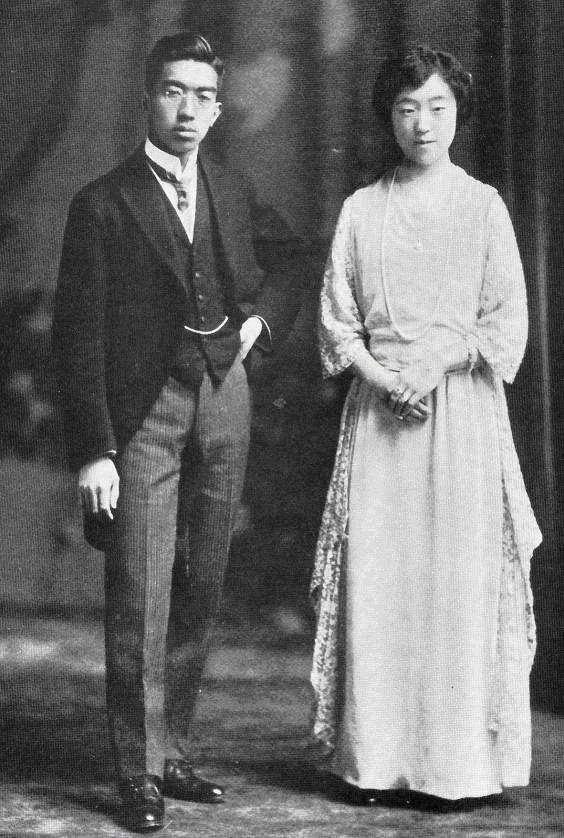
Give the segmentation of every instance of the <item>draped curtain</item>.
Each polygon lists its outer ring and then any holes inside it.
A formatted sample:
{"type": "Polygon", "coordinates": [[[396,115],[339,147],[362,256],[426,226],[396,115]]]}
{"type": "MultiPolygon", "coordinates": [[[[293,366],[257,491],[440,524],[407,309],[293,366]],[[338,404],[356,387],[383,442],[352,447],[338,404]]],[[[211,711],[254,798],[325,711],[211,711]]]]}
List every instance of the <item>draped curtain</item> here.
{"type": "MultiPolygon", "coordinates": [[[[225,112],[209,139],[233,162],[250,174],[263,197],[279,208],[302,233],[312,252],[312,278],[289,358],[304,369],[311,368],[315,298],[321,266],[342,199],[355,187],[370,180],[391,158],[390,142],[373,119],[370,105],[372,80],[377,63],[392,46],[425,42],[454,52],[475,77],[479,103],[476,118],[455,140],[453,158],[472,174],[495,185],[508,204],[514,220],[527,277],[531,322],[529,348],[520,374],[509,394],[514,429],[525,478],[545,539],[536,559],[534,576],[540,644],[533,684],[538,700],[564,710],[564,618],[560,605],[564,585],[559,514],[564,473],[564,451],[561,441],[563,354],[560,350],[564,308],[563,263],[564,144],[561,139],[564,14],[562,0],[419,0],[199,0],[16,0],[4,5],[0,26],[3,56],[0,79],[4,95],[4,118],[0,126],[0,301],[13,312],[15,300],[30,290],[41,295],[35,326],[47,332],[66,207],[78,187],[115,164],[143,138],[142,71],[146,51],[158,36],[185,27],[207,32],[226,61],[225,112]]],[[[18,368],[17,337],[0,337],[0,355],[12,374],[18,368]]],[[[11,387],[8,373],[0,373],[0,387],[11,387]]]]}

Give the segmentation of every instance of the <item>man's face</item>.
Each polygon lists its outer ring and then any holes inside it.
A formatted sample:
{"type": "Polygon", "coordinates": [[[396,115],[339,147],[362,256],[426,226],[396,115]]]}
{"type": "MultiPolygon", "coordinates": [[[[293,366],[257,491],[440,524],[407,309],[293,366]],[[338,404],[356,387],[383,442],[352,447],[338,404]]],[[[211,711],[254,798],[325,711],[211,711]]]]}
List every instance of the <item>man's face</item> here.
{"type": "Polygon", "coordinates": [[[221,111],[221,103],[217,102],[218,82],[217,73],[209,64],[192,60],[180,60],[163,64],[162,70],[151,91],[146,92],[144,100],[148,118],[148,137],[155,145],[165,151],[178,157],[183,164],[196,149],[218,117],[221,111]]]}

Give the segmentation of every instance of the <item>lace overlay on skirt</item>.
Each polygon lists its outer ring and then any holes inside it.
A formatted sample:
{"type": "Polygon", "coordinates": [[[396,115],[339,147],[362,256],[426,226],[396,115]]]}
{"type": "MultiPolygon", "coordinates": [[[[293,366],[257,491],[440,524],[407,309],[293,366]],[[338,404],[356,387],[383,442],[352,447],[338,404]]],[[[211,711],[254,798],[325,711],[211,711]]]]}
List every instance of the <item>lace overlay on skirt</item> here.
{"type": "MultiPolygon", "coordinates": [[[[502,732],[506,745],[504,752],[507,764],[512,765],[511,754],[515,749],[522,754],[524,747],[530,749],[530,740],[523,743],[519,724],[513,722],[513,716],[520,717],[524,707],[528,704],[528,680],[523,678],[521,649],[525,638],[529,650],[528,669],[532,666],[536,647],[536,636],[532,592],[529,581],[531,555],[541,539],[522,482],[521,474],[510,434],[509,419],[501,381],[496,383],[496,411],[502,444],[503,480],[503,555],[499,613],[495,694],[491,698],[490,729],[502,732]]],[[[315,696],[313,737],[329,749],[334,748],[338,706],[339,674],[344,664],[342,642],[339,631],[342,574],[346,559],[349,479],[359,401],[360,382],[354,378],[343,409],[338,447],[318,540],[311,584],[311,596],[317,619],[311,681],[315,696]]]]}

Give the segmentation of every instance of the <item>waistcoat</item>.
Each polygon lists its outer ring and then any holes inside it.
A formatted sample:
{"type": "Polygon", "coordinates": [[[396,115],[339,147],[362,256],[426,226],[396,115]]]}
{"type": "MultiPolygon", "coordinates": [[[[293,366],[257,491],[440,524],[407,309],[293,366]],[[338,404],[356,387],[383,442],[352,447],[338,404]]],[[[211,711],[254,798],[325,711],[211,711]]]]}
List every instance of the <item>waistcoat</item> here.
{"type": "MultiPolygon", "coordinates": [[[[232,305],[230,298],[231,292],[226,274],[220,241],[208,187],[200,168],[198,168],[198,184],[193,243],[191,244],[172,206],[166,200],[177,246],[182,253],[186,267],[184,281],[186,295],[184,319],[187,326],[200,331],[210,331],[216,328],[230,312],[232,305]]],[[[215,384],[224,379],[235,358],[240,347],[239,329],[231,319],[217,333],[210,335],[196,335],[184,329],[182,340],[173,362],[171,373],[180,382],[196,387],[200,385],[205,369],[215,384]]]]}

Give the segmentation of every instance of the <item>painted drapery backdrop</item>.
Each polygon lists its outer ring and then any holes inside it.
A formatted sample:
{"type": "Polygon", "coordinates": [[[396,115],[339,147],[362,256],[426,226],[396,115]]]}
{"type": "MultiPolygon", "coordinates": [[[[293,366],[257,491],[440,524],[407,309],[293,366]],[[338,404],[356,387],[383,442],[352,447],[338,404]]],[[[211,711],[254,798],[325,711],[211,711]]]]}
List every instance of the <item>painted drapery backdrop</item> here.
{"type": "Polygon", "coordinates": [[[66,208],[76,189],[126,156],[143,137],[142,78],[145,53],[159,36],[187,27],[207,33],[227,63],[223,116],[208,139],[232,162],[251,176],[260,195],[275,206],[304,237],[309,278],[300,316],[283,356],[255,381],[254,439],[246,493],[230,572],[234,606],[270,620],[275,613],[281,632],[308,631],[310,617],[306,597],[314,541],[331,466],[344,383],[321,383],[314,336],[316,297],[326,252],[341,202],[355,187],[372,179],[393,157],[390,142],[373,120],[370,106],[372,79],[379,60],[396,44],[426,42],[455,52],[475,78],[479,103],[476,118],[456,139],[452,157],[474,175],[497,186],[513,215],[527,276],[531,321],[530,342],[523,367],[509,395],[515,436],[527,484],[545,539],[535,561],[534,579],[540,646],[534,674],[534,695],[539,702],[564,710],[564,630],[561,504],[564,470],[561,424],[564,356],[560,351],[564,302],[561,280],[564,257],[564,144],[561,140],[564,14],[561,0],[470,0],[462,5],[445,0],[200,0],[11,0],[0,16],[1,59],[0,74],[4,105],[0,129],[0,458],[3,602],[7,607],[82,610],[100,607],[101,559],[82,543],[72,481],[65,467],[49,349],[50,316],[66,208]]]}

